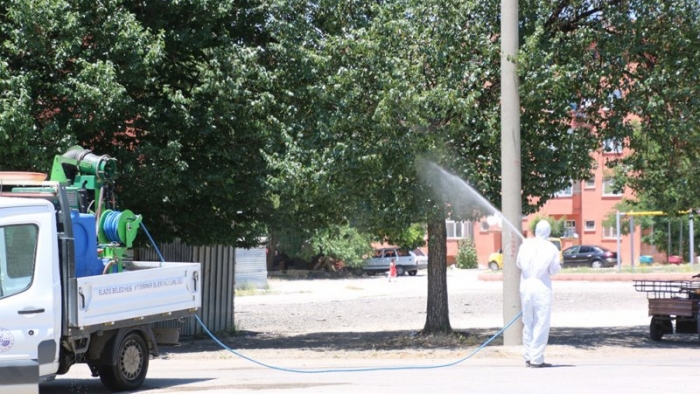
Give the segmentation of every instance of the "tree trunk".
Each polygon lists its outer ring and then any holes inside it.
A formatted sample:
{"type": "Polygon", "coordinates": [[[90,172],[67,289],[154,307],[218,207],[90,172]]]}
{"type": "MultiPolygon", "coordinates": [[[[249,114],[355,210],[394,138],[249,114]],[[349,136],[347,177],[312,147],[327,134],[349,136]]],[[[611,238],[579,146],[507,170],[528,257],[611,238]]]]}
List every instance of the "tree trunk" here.
{"type": "Polygon", "coordinates": [[[267,249],[266,262],[267,272],[270,273],[273,269],[273,265],[277,250],[276,248],[277,244],[277,232],[274,230],[270,230],[267,249]]]}
{"type": "Polygon", "coordinates": [[[431,218],[428,222],[428,282],[427,305],[426,322],[423,331],[424,334],[440,333],[450,333],[452,330],[449,319],[448,297],[446,276],[447,270],[446,224],[444,219],[431,218]]]}

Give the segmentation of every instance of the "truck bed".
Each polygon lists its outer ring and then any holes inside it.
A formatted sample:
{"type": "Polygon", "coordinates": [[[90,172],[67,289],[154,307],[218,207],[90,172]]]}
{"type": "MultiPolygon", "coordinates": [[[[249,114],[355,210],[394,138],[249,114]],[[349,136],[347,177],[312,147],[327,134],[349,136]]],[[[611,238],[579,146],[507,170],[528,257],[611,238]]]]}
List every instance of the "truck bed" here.
{"type": "Polygon", "coordinates": [[[72,328],[83,330],[97,326],[114,326],[121,321],[129,322],[167,320],[176,318],[180,315],[190,315],[201,306],[200,264],[196,263],[158,262],[132,262],[124,272],[75,278],[75,295],[71,301],[75,307],[69,323],[72,328]]]}

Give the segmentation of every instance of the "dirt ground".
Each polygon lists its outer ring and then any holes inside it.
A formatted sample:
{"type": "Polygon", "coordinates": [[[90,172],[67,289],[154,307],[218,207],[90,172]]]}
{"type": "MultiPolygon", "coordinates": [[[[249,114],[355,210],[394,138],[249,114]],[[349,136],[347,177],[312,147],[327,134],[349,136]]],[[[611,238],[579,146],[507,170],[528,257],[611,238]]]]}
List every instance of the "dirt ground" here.
{"type": "MultiPolygon", "coordinates": [[[[396,283],[387,284],[383,278],[309,279],[270,279],[267,289],[236,299],[236,317],[238,332],[234,335],[217,334],[223,344],[233,350],[260,356],[279,357],[280,353],[289,359],[330,358],[457,358],[476,352],[481,357],[520,358],[520,347],[503,346],[502,323],[502,282],[480,282],[477,271],[455,270],[448,272],[448,285],[453,333],[448,335],[424,335],[420,332],[425,320],[426,276],[403,277],[396,283]]],[[[608,354],[633,357],[670,349],[698,351],[698,335],[668,335],[660,342],[652,341],[649,336],[646,295],[635,292],[631,282],[555,282],[551,332],[547,352],[548,358],[576,358],[597,357],[608,354]]],[[[210,339],[183,338],[181,347],[164,349],[166,357],[227,357],[232,354],[210,339]]]]}

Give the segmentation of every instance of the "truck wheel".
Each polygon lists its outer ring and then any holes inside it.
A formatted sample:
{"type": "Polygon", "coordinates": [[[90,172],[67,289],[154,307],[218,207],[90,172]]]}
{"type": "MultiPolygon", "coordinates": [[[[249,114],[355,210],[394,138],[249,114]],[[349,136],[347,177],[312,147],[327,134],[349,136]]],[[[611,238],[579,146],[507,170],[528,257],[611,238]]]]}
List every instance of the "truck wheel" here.
{"type": "Polygon", "coordinates": [[[661,341],[664,334],[667,333],[672,333],[673,329],[671,323],[670,316],[654,315],[651,320],[650,325],[650,338],[654,341],[661,341]]]}
{"type": "Polygon", "coordinates": [[[145,341],[137,332],[132,331],[123,338],[117,349],[117,361],[116,365],[106,365],[98,367],[99,375],[104,386],[113,391],[127,391],[134,390],[140,387],[144,381],[147,373],[149,362],[149,351],[145,341]]]}

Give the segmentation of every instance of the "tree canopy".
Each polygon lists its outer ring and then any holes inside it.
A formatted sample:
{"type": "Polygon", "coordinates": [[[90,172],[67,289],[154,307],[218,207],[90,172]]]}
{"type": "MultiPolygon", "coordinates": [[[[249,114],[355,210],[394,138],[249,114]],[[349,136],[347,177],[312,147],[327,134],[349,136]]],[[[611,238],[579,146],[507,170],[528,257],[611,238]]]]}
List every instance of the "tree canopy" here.
{"type": "MultiPolygon", "coordinates": [[[[439,167],[464,180],[490,201],[500,201],[500,1],[414,0],[371,1],[367,0],[179,0],[155,2],[115,0],[17,0],[0,4],[0,170],[48,170],[53,156],[76,144],[118,158],[121,170],[117,190],[121,205],[143,215],[148,228],[163,242],[178,236],[190,244],[254,244],[262,235],[302,234],[304,239],[328,239],[348,233],[324,229],[354,227],[382,238],[402,239],[402,233],[416,222],[427,226],[429,239],[429,313],[425,331],[449,331],[445,275],[445,221],[479,217],[454,189],[435,190],[428,181],[442,176],[439,167]]],[[[668,210],[695,206],[694,164],[700,154],[697,127],[699,7],[698,2],[662,3],[650,0],[520,1],[520,52],[517,58],[521,104],[522,193],[523,213],[532,213],[558,191],[589,176],[593,163],[590,153],[612,139],[632,148],[634,155],[616,165],[624,182],[668,210]],[[629,115],[638,117],[636,130],[629,115]]]]}
{"type": "Polygon", "coordinates": [[[700,38],[700,3],[691,1],[665,3],[634,1],[635,19],[615,26],[627,39],[619,55],[629,65],[625,72],[622,88],[623,97],[616,110],[635,115],[625,125],[628,145],[632,153],[617,164],[621,167],[620,182],[632,188],[646,205],[671,214],[697,208],[700,204],[697,192],[700,188],[700,180],[696,175],[700,158],[700,72],[697,65],[700,60],[700,52],[696,44],[700,38]]]}
{"type": "Polygon", "coordinates": [[[62,154],[69,146],[79,145],[117,158],[121,166],[116,188],[123,209],[129,208],[143,215],[145,222],[162,242],[178,236],[193,244],[250,242],[262,233],[267,203],[265,183],[267,169],[260,150],[273,151],[278,128],[270,72],[262,65],[261,54],[267,35],[258,28],[265,19],[253,2],[192,0],[167,2],[20,0],[0,5],[1,80],[3,91],[0,123],[3,170],[48,170],[55,154],[62,154]]]}

